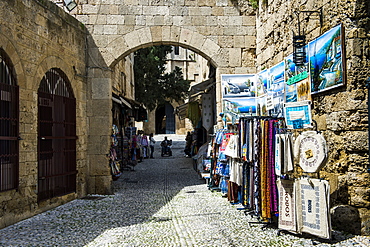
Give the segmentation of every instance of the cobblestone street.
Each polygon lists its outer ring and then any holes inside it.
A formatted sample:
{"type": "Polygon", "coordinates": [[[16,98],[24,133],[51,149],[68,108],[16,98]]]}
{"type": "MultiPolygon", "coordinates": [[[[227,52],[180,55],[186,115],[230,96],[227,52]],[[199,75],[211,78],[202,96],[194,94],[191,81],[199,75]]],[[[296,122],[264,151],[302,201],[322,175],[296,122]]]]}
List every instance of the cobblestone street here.
{"type": "Polygon", "coordinates": [[[118,181],[114,182],[115,194],[107,196],[92,195],[87,199],[78,199],[59,207],[0,230],[0,246],[7,246],[313,246],[369,246],[369,237],[347,236],[338,233],[334,234],[335,240],[329,243],[289,234],[279,234],[276,228],[264,228],[258,224],[249,224],[248,221],[256,221],[239,209],[241,205],[232,205],[217,192],[211,192],[207,187],[204,180],[199,178],[192,165],[192,159],[183,157],[183,141],[183,136],[171,136],[175,142],[173,149],[173,157],[160,157],[159,139],[163,137],[157,136],[155,159],[146,159],[135,167],[135,171],[125,171],[118,181]]]}

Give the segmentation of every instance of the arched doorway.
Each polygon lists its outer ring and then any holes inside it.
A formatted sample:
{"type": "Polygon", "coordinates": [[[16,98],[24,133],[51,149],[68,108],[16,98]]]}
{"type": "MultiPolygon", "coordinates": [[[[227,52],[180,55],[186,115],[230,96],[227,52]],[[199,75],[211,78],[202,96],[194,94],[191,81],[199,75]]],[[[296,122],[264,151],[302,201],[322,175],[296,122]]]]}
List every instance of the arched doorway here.
{"type": "Polygon", "coordinates": [[[156,130],[156,134],[175,134],[176,132],[176,125],[175,120],[174,109],[172,105],[168,103],[165,103],[165,104],[158,106],[156,110],[155,116],[156,130]]]}
{"type": "Polygon", "coordinates": [[[71,86],[67,77],[60,69],[54,68],[46,72],[40,84],[38,91],[38,201],[46,200],[54,197],[76,192],[76,103],[71,86]]]}
{"type": "Polygon", "coordinates": [[[3,49],[0,49],[0,191],[4,191],[14,189],[18,187],[19,167],[19,122],[19,89],[17,84],[13,65],[10,59],[3,49]]]}

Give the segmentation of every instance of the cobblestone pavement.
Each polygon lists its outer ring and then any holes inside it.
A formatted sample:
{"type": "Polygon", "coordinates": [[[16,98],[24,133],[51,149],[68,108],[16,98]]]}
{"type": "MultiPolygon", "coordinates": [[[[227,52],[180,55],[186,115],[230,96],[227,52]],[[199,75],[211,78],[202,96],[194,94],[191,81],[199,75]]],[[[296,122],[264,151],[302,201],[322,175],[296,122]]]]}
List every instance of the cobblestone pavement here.
{"type": "MultiPolygon", "coordinates": [[[[284,233],[279,235],[277,229],[272,227],[264,228],[261,224],[248,224],[256,220],[246,215],[239,209],[241,205],[232,205],[217,192],[211,192],[207,187],[204,180],[200,179],[193,168],[192,159],[183,157],[183,142],[184,136],[169,136],[174,140],[173,157],[160,157],[159,142],[157,142],[155,159],[146,159],[135,167],[135,171],[125,171],[119,180],[114,182],[115,190],[114,195],[105,196],[101,195],[90,195],[89,199],[79,199],[0,230],[0,246],[370,246],[370,241],[368,237],[345,235],[334,231],[334,240],[330,241],[319,240],[312,237],[284,233]]],[[[156,136],[157,141],[164,138],[156,136]]]]}

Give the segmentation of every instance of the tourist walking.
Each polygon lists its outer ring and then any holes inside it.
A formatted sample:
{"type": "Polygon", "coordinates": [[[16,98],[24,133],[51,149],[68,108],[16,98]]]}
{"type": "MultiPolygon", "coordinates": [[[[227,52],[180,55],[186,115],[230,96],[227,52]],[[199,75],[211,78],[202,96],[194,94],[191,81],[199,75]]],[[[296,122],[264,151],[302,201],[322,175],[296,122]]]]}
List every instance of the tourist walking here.
{"type": "Polygon", "coordinates": [[[154,158],[153,154],[154,152],[154,144],[157,142],[154,140],[153,133],[151,133],[149,137],[150,149],[150,158],[154,158]]]}

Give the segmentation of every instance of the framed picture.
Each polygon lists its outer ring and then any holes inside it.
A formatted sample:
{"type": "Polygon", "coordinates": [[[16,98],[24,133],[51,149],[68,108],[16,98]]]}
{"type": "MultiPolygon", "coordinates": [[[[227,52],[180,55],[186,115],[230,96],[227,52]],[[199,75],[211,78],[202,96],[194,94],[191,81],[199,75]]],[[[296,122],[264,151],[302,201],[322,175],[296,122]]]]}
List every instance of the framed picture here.
{"type": "Polygon", "coordinates": [[[284,106],[284,115],[286,124],[288,129],[299,129],[312,128],[312,121],[311,106],[311,102],[309,101],[300,101],[302,102],[286,103],[284,106]]]}
{"type": "Polygon", "coordinates": [[[244,97],[255,97],[256,95],[255,80],[255,75],[249,74],[223,74],[221,75],[222,93],[222,98],[244,97]]]}
{"type": "Polygon", "coordinates": [[[297,99],[298,103],[300,101],[311,100],[311,84],[309,78],[306,78],[306,79],[299,81],[296,85],[297,95],[297,99]]]}
{"type": "Polygon", "coordinates": [[[222,95],[222,109],[227,122],[228,123],[234,123],[238,122],[239,118],[245,116],[256,116],[256,76],[249,74],[222,74],[221,79],[222,87],[221,85],[222,95]]]}
{"type": "Polygon", "coordinates": [[[256,96],[259,97],[264,95],[267,94],[267,91],[269,79],[269,70],[265,69],[257,74],[256,79],[256,96]]]}
{"type": "Polygon", "coordinates": [[[316,39],[310,42],[308,46],[309,64],[311,83],[311,88],[312,94],[318,93],[344,85],[346,80],[346,69],[344,37],[344,28],[342,25],[338,25],[325,33],[316,39]]]}
{"type": "Polygon", "coordinates": [[[267,109],[269,113],[267,114],[273,117],[282,117],[283,113],[284,94],[285,88],[285,70],[284,61],[283,61],[270,68],[269,71],[269,78],[267,90],[267,96],[268,94],[267,103],[267,109]]]}

